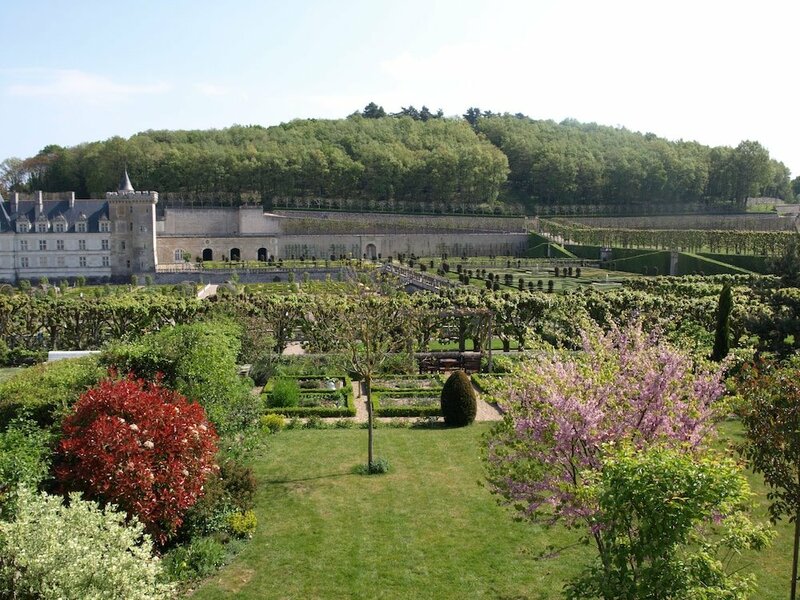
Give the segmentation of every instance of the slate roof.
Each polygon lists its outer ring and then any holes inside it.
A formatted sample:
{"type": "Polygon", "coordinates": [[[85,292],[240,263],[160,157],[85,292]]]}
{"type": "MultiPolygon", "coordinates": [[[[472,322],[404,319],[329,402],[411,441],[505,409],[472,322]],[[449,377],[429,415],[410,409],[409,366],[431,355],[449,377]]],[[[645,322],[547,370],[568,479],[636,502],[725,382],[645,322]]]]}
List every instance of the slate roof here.
{"type": "MultiPolygon", "coordinates": [[[[59,201],[43,201],[44,213],[50,222],[49,232],[53,232],[53,222],[60,214],[66,218],[68,226],[67,232],[74,232],[76,223],[79,219],[81,214],[85,214],[87,218],[87,232],[99,232],[99,221],[104,216],[108,219],[108,203],[104,200],[75,200],[74,206],[70,208],[68,199],[59,201]]],[[[0,230],[5,231],[9,230],[16,231],[16,221],[24,215],[31,224],[31,232],[35,233],[36,221],[36,210],[39,204],[35,201],[20,201],[17,212],[11,212],[13,205],[4,204],[8,215],[3,216],[0,209],[0,230]],[[5,224],[1,223],[5,218],[5,224]]]]}

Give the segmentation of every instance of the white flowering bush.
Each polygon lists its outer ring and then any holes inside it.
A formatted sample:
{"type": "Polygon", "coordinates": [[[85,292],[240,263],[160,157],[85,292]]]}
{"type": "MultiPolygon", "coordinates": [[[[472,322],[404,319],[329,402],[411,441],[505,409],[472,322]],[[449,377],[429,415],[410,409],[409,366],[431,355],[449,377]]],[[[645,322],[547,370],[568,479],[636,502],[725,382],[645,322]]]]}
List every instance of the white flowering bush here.
{"type": "Polygon", "coordinates": [[[22,487],[19,493],[15,522],[0,522],[0,589],[10,598],[38,598],[44,600],[144,600],[172,598],[174,588],[160,582],[160,560],[152,555],[152,544],[140,523],[134,519],[126,526],[126,515],[110,507],[102,511],[96,503],[82,500],[79,494],[70,494],[68,507],[63,504],[61,498],[44,494],[38,495],[22,487]]]}

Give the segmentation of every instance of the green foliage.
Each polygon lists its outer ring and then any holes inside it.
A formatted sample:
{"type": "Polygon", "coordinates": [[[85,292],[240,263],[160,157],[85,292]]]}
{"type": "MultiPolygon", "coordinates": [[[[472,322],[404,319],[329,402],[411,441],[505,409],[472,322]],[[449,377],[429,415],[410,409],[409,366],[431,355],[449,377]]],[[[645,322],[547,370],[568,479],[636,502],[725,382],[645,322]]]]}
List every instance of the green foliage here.
{"type": "Polygon", "coordinates": [[[390,471],[390,464],[387,459],[380,457],[375,459],[370,463],[358,464],[354,470],[355,474],[366,475],[372,475],[385,474],[390,471]]]}
{"type": "Polygon", "coordinates": [[[634,256],[618,259],[613,259],[609,262],[604,265],[612,270],[614,270],[636,273],[642,273],[644,270],[651,271],[655,268],[659,274],[666,274],[670,273],[670,252],[663,251],[657,252],[644,252],[634,256]]]}
{"type": "Polygon", "coordinates": [[[795,287],[800,286],[800,234],[795,234],[791,236],[782,253],[769,263],[770,272],[780,276],[785,285],[795,287]]]}
{"type": "Polygon", "coordinates": [[[179,546],[171,550],[164,556],[163,563],[164,570],[168,580],[176,582],[189,581],[207,576],[211,574],[224,564],[227,552],[224,545],[214,537],[207,536],[195,539],[185,546],[179,546]]]}
{"type": "Polygon", "coordinates": [[[469,377],[462,371],[454,371],[446,381],[441,391],[441,412],[447,425],[458,427],[471,424],[475,419],[477,408],[477,399],[469,377]]]}
{"type": "Polygon", "coordinates": [[[711,357],[712,360],[719,361],[723,359],[727,356],[730,349],[730,316],[733,306],[733,298],[730,283],[725,283],[721,292],[717,308],[717,315],[714,345],[711,357]]]}
{"type": "Polygon", "coordinates": [[[728,274],[749,274],[750,272],[740,267],[707,257],[688,253],[679,253],[678,258],[678,275],[697,274],[711,275],[728,274]]]}
{"type": "Polygon", "coordinates": [[[237,537],[242,538],[251,538],[257,526],[257,518],[252,510],[250,510],[243,512],[238,512],[234,513],[229,516],[229,526],[232,534],[237,537]]]}
{"type": "Polygon", "coordinates": [[[245,427],[258,417],[258,400],[251,395],[248,381],[239,377],[236,359],[239,352],[238,330],[232,324],[220,322],[198,322],[167,328],[131,344],[117,344],[108,348],[102,355],[102,362],[122,373],[132,372],[145,379],[153,380],[160,376],[166,386],[203,405],[209,418],[221,433],[237,430],[245,427]]]}
{"type": "Polygon", "coordinates": [[[272,408],[277,408],[294,407],[298,406],[300,398],[300,387],[297,379],[281,378],[274,382],[271,393],[268,398],[268,406],[272,408]]]}
{"type": "Polygon", "coordinates": [[[153,556],[151,542],[135,518],[128,522],[125,514],[108,507],[103,511],[94,503],[81,500],[78,494],[70,495],[68,506],[62,505],[62,498],[36,494],[23,490],[19,496],[16,520],[0,524],[0,587],[7,598],[40,598],[44,600],[69,599],[87,599],[152,600],[171,597],[172,587],[159,583],[161,562],[153,556]]]}
{"type": "Polygon", "coordinates": [[[656,600],[723,598],[736,600],[748,598],[755,579],[730,568],[728,558],[733,554],[752,549],[760,550],[767,546],[772,536],[770,531],[751,522],[744,511],[751,500],[749,486],[734,461],[712,455],[688,455],[677,450],[652,447],[644,450],[626,446],[615,448],[609,446],[592,484],[584,491],[590,504],[597,504],[597,513],[593,518],[592,534],[597,542],[598,561],[567,586],[566,595],[569,599],[652,598],[656,600]]]}
{"type": "Polygon", "coordinates": [[[0,518],[7,519],[14,516],[17,489],[21,486],[35,491],[47,476],[49,470],[51,434],[41,429],[34,422],[21,418],[12,421],[6,431],[0,433],[0,518]]]}
{"type": "Polygon", "coordinates": [[[273,434],[277,433],[285,428],[286,420],[281,414],[266,414],[261,417],[260,420],[261,427],[273,434]]]}
{"type": "Polygon", "coordinates": [[[98,364],[97,358],[90,356],[81,358],[63,360],[34,366],[23,370],[10,379],[0,383],[0,429],[4,428],[15,418],[21,415],[28,415],[40,425],[46,427],[58,423],[66,412],[84,391],[96,384],[104,376],[104,371],[98,364]]]}
{"type": "Polygon", "coordinates": [[[243,513],[252,509],[257,485],[252,469],[235,460],[225,459],[220,461],[218,473],[209,477],[204,485],[205,493],[187,512],[180,534],[183,539],[230,531],[230,516],[236,513],[243,513]]]}
{"type": "MultiPolygon", "coordinates": [[[[766,274],[770,272],[770,262],[767,256],[729,254],[725,254],[701,252],[697,255],[706,258],[722,263],[738,267],[747,271],[762,274],[766,274]]],[[[702,269],[707,275],[712,272],[702,269]]]]}

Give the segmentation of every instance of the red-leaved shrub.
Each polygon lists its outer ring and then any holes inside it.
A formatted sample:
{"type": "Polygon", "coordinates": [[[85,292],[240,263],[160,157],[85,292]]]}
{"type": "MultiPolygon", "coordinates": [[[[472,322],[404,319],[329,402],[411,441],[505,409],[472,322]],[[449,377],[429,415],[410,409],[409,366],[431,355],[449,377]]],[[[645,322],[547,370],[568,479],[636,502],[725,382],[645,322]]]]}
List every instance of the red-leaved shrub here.
{"type": "Polygon", "coordinates": [[[55,473],[65,490],[77,490],[98,501],[115,504],[140,520],[156,542],[163,545],[181,524],[185,513],[203,493],[203,485],[209,473],[218,467],[214,464],[217,436],[200,404],[188,402],[182,395],[157,385],[128,377],[103,381],[80,397],[73,413],[63,423],[63,438],[59,445],[55,473]]]}

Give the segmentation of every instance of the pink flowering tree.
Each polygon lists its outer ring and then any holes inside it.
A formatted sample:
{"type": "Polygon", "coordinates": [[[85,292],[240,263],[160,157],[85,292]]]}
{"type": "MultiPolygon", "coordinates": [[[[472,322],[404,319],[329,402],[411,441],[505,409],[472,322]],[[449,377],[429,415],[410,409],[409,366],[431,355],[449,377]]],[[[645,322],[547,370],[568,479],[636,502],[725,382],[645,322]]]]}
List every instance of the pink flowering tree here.
{"type": "Polygon", "coordinates": [[[641,449],[656,445],[689,450],[697,447],[710,435],[712,422],[722,411],[722,372],[717,364],[714,370],[694,363],[689,355],[674,348],[654,334],[644,333],[640,323],[606,332],[583,333],[583,352],[546,354],[522,366],[505,403],[506,419],[493,432],[486,445],[491,487],[526,518],[541,523],[563,522],[569,526],[586,525],[602,553],[602,531],[596,521],[597,506],[585,492],[593,475],[603,467],[603,450],[623,442],[641,449]]]}

